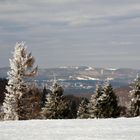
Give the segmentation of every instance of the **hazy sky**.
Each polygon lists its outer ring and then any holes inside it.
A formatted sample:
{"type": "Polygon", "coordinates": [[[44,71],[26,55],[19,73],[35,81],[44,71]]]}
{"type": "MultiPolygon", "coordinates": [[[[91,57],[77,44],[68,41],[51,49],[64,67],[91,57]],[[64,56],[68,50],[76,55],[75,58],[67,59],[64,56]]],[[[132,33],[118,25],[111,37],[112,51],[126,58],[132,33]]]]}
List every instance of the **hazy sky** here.
{"type": "Polygon", "coordinates": [[[82,65],[98,67],[110,67],[117,68],[121,67],[140,68],[140,0],[0,0],[0,67],[7,66],[9,65],[9,57],[11,57],[11,51],[13,51],[16,42],[25,41],[28,47],[28,50],[32,52],[36,59],[36,63],[41,67],[48,67],[69,66],[82,65]]]}

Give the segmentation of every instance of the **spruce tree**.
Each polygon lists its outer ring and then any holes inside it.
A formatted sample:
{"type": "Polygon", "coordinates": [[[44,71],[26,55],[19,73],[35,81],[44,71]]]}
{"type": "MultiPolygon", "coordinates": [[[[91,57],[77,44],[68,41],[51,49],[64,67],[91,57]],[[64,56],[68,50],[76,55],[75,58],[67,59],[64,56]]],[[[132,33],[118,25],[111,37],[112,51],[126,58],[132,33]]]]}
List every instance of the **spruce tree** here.
{"type": "Polygon", "coordinates": [[[13,58],[9,60],[10,62],[10,70],[8,73],[8,86],[6,86],[6,89],[7,91],[5,95],[5,99],[3,104],[4,112],[4,120],[19,120],[21,114],[19,114],[20,110],[20,101],[23,95],[27,93],[29,89],[28,85],[25,78],[30,77],[35,75],[37,71],[37,68],[38,67],[34,68],[33,67],[35,61],[30,52],[28,55],[26,51],[25,45],[22,41],[21,43],[17,43],[15,47],[15,50],[13,54],[13,58]]]}
{"type": "Polygon", "coordinates": [[[95,94],[92,95],[90,101],[88,105],[89,115],[90,118],[99,118],[100,117],[99,102],[98,100],[99,98],[103,93],[103,87],[102,89],[101,85],[96,85],[96,89],[95,94]]]}
{"type": "Polygon", "coordinates": [[[112,86],[108,81],[104,86],[103,89],[103,93],[98,99],[99,116],[99,118],[109,118],[113,117],[114,118],[119,116],[119,109],[117,97],[114,92],[112,86]]]}
{"type": "Polygon", "coordinates": [[[82,119],[84,119],[89,118],[88,107],[88,100],[84,98],[84,100],[83,98],[79,106],[77,113],[77,118],[82,119]]]}
{"type": "Polygon", "coordinates": [[[0,121],[3,121],[4,117],[3,106],[0,105],[0,121]]]}
{"type": "Polygon", "coordinates": [[[38,119],[40,118],[41,104],[41,90],[35,85],[31,84],[29,89],[28,93],[24,94],[23,95],[19,102],[20,104],[20,108],[19,112],[20,120],[38,119]]]}
{"type": "Polygon", "coordinates": [[[55,82],[54,81],[52,88],[51,87],[51,92],[49,92],[46,98],[47,102],[46,100],[45,106],[42,110],[41,114],[44,119],[61,119],[65,118],[65,112],[67,111],[68,107],[65,101],[64,102],[63,93],[63,88],[55,82]]]}
{"type": "Polygon", "coordinates": [[[44,107],[47,100],[46,99],[47,94],[52,91],[49,90],[48,88],[47,90],[45,85],[43,88],[41,100],[41,106],[44,107]]]}
{"type": "Polygon", "coordinates": [[[131,116],[136,117],[136,116],[140,116],[140,78],[138,75],[137,77],[132,84],[132,90],[130,91],[132,99],[131,97],[130,107],[130,110],[131,116]]]}
{"type": "Polygon", "coordinates": [[[108,82],[104,85],[103,89],[101,86],[97,86],[96,93],[96,94],[92,96],[89,104],[89,108],[90,118],[105,118],[118,117],[119,113],[118,101],[116,96],[113,90],[112,85],[108,82]]]}

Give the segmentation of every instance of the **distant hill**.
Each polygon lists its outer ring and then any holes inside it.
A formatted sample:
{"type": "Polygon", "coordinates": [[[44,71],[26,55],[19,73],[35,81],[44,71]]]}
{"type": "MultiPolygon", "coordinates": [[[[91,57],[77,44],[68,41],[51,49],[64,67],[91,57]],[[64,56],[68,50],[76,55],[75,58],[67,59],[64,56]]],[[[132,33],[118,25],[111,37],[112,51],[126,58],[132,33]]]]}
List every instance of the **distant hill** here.
{"type": "MultiPolygon", "coordinates": [[[[53,68],[43,69],[39,69],[38,74],[34,79],[30,79],[30,81],[34,82],[34,81],[43,86],[43,85],[47,85],[48,89],[50,87],[55,77],[57,79],[58,83],[62,85],[65,90],[64,94],[73,94],[77,96],[81,95],[86,96],[90,95],[90,94],[94,93],[96,84],[102,84],[106,81],[110,81],[110,82],[113,86],[116,89],[120,89],[120,90],[116,91],[120,93],[121,95],[121,89],[123,90],[126,91],[122,88],[127,87],[129,87],[129,85],[140,71],[140,70],[124,68],[117,69],[109,68],[98,68],[92,67],[83,66],[79,67],[67,67],[53,68]]],[[[7,72],[9,68],[0,68],[0,78],[4,78],[7,77],[7,72]]]]}
{"type": "MultiPolygon", "coordinates": [[[[140,74],[140,70],[122,68],[118,69],[107,68],[109,69],[102,68],[98,68],[82,66],[83,67],[67,67],[55,68],[43,69],[39,69],[38,75],[33,79],[29,79],[32,81],[30,82],[36,82],[40,85],[42,86],[47,85],[47,89],[51,86],[55,76],[59,84],[63,86],[64,90],[64,95],[73,95],[77,97],[85,97],[89,99],[91,96],[95,91],[96,84],[104,84],[105,81],[110,81],[110,82],[113,86],[118,97],[121,105],[127,105],[130,100],[130,95],[129,91],[131,90],[129,86],[130,84],[134,79],[139,72],[140,74]]],[[[4,98],[4,95],[6,80],[1,80],[0,84],[1,92],[1,98],[0,103],[2,103],[4,98]]],[[[6,68],[0,68],[0,78],[6,78],[7,76],[7,71],[10,69],[5,67],[6,68]]]]}

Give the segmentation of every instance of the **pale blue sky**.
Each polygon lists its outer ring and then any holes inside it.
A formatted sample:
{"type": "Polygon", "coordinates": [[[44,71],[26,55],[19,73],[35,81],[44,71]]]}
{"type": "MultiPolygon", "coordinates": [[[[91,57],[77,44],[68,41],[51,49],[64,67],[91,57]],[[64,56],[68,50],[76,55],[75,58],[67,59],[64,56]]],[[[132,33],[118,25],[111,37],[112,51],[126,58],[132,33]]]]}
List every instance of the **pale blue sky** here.
{"type": "Polygon", "coordinates": [[[8,60],[11,55],[11,51],[13,51],[16,42],[25,41],[28,47],[28,50],[32,52],[36,59],[36,63],[41,67],[45,67],[46,68],[50,67],[69,66],[78,66],[82,65],[98,67],[112,67],[114,68],[127,67],[140,69],[140,0],[0,0],[0,67],[8,66],[9,64],[8,60]]]}

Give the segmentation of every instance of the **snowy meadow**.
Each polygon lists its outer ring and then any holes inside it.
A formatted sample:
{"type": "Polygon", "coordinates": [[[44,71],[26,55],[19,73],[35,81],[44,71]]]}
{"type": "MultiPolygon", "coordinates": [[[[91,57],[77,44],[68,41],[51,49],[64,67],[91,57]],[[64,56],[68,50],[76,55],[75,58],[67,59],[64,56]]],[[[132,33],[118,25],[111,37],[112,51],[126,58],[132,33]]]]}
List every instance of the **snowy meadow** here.
{"type": "Polygon", "coordinates": [[[140,140],[140,118],[136,117],[138,118],[128,118],[108,119],[81,119],[63,120],[40,120],[20,121],[8,121],[0,122],[0,139],[3,140],[140,140]]]}

